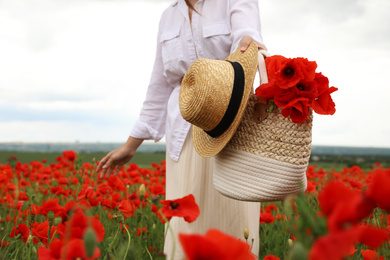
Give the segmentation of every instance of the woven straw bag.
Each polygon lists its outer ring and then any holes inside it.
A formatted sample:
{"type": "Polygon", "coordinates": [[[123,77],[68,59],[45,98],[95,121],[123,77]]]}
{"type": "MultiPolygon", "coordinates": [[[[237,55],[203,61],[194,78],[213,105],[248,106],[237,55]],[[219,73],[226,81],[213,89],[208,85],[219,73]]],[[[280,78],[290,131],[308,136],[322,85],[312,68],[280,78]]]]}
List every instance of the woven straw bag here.
{"type": "MultiPolygon", "coordinates": [[[[261,103],[256,95],[252,93],[243,118],[237,130],[232,138],[222,151],[215,156],[213,179],[214,186],[221,194],[237,200],[262,202],[283,200],[289,195],[297,194],[307,189],[306,171],[311,151],[313,111],[309,108],[309,114],[306,121],[300,124],[292,122],[290,118],[286,118],[281,115],[281,108],[276,109],[267,115],[269,105],[261,103]]],[[[259,51],[259,62],[258,67],[260,75],[260,85],[268,82],[264,58],[265,53],[259,51]]]]}

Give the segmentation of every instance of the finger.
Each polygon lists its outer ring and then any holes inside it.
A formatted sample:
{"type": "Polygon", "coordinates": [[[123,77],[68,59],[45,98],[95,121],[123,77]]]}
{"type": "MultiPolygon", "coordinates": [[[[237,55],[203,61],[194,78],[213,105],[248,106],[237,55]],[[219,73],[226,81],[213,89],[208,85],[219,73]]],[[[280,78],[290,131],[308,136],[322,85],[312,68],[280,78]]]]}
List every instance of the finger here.
{"type": "Polygon", "coordinates": [[[104,175],[105,177],[107,171],[111,168],[113,163],[112,164],[112,160],[108,160],[108,162],[102,167],[103,169],[102,174],[101,172],[100,178],[104,178],[104,175]]]}
{"type": "Polygon", "coordinates": [[[249,46],[251,44],[249,42],[245,41],[243,41],[241,45],[240,50],[241,52],[245,52],[249,46]]]}
{"type": "Polygon", "coordinates": [[[100,175],[100,178],[104,178],[104,176],[106,173],[108,169],[106,165],[104,167],[103,165],[103,170],[100,175]]]}
{"type": "Polygon", "coordinates": [[[103,167],[109,159],[110,158],[110,154],[112,153],[110,153],[108,154],[100,160],[96,171],[99,172],[103,167]]]}
{"type": "Polygon", "coordinates": [[[113,175],[114,177],[118,174],[121,169],[122,169],[123,165],[119,165],[119,163],[116,168],[115,173],[113,175]]]}
{"type": "Polygon", "coordinates": [[[249,47],[250,43],[254,41],[252,37],[248,36],[244,36],[241,40],[239,46],[239,48],[241,52],[245,52],[248,47],[249,47]]]}
{"type": "Polygon", "coordinates": [[[100,161],[96,170],[96,172],[100,172],[102,169],[104,165],[104,162],[100,161]]]}
{"type": "Polygon", "coordinates": [[[110,167],[107,173],[106,178],[109,178],[115,168],[116,167],[110,167]]]}

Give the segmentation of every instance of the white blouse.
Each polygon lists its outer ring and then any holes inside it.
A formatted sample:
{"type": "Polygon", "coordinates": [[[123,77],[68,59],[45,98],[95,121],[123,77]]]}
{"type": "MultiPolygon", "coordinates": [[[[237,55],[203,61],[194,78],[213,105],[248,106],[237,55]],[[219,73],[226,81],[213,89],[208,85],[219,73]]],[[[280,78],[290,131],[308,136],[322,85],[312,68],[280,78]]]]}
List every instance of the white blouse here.
{"type": "Polygon", "coordinates": [[[239,42],[243,36],[249,35],[262,44],[258,0],[199,0],[194,6],[197,11],[192,13],[192,24],[189,19],[188,8],[184,0],[177,0],[163,12],[159,26],[156,57],[146,97],[138,120],[133,127],[130,136],[140,139],[159,141],[165,134],[166,138],[166,149],[173,160],[178,161],[183,144],[191,125],[182,118],[179,108],[179,97],[180,83],[189,66],[198,58],[205,58],[222,60],[237,49],[239,42]]]}

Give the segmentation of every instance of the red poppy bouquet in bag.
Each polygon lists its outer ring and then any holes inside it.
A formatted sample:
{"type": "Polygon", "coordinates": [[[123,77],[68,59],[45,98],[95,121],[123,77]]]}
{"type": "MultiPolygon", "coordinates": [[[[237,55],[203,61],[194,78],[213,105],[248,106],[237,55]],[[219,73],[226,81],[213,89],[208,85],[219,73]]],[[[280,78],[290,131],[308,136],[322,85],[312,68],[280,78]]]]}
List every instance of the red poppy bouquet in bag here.
{"type": "Polygon", "coordinates": [[[336,108],[330,94],[338,89],[330,86],[328,79],[320,73],[316,73],[317,63],[303,58],[286,58],[282,56],[269,56],[265,53],[259,53],[259,61],[260,85],[251,96],[243,117],[233,137],[220,153],[215,156],[213,182],[216,189],[222,194],[234,199],[246,201],[275,201],[284,200],[287,196],[297,194],[306,190],[307,186],[306,170],[308,165],[311,152],[313,111],[319,114],[334,114],[336,108]]]}
{"type": "Polygon", "coordinates": [[[309,61],[304,58],[288,58],[278,55],[268,57],[265,61],[269,82],[256,89],[255,93],[259,97],[271,100],[270,112],[272,112],[274,105],[278,107],[282,108],[281,113],[285,118],[290,117],[294,123],[302,123],[306,120],[309,113],[310,106],[316,113],[326,115],[333,115],[335,112],[335,105],[330,94],[338,89],[334,87],[329,87],[329,83],[328,78],[323,75],[315,72],[317,65],[315,61],[309,61]]]}

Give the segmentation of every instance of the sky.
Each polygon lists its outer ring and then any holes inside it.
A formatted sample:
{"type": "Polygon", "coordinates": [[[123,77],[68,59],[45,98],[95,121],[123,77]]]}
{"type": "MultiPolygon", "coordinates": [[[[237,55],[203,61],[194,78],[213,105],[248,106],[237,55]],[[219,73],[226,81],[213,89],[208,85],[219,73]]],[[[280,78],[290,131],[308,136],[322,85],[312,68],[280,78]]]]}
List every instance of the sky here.
{"type": "MultiPolygon", "coordinates": [[[[158,23],[162,12],[173,1],[155,0],[0,0],[0,142],[125,142],[140,112],[149,81],[154,59],[158,23]]],[[[328,145],[364,147],[390,147],[390,122],[388,118],[390,91],[389,81],[390,71],[390,4],[389,0],[329,0],[325,1],[309,0],[259,0],[263,39],[270,53],[290,57],[304,57],[317,62],[317,70],[329,78],[330,85],[339,88],[332,95],[337,110],[333,116],[315,115],[313,124],[313,145],[328,145]]]]}

